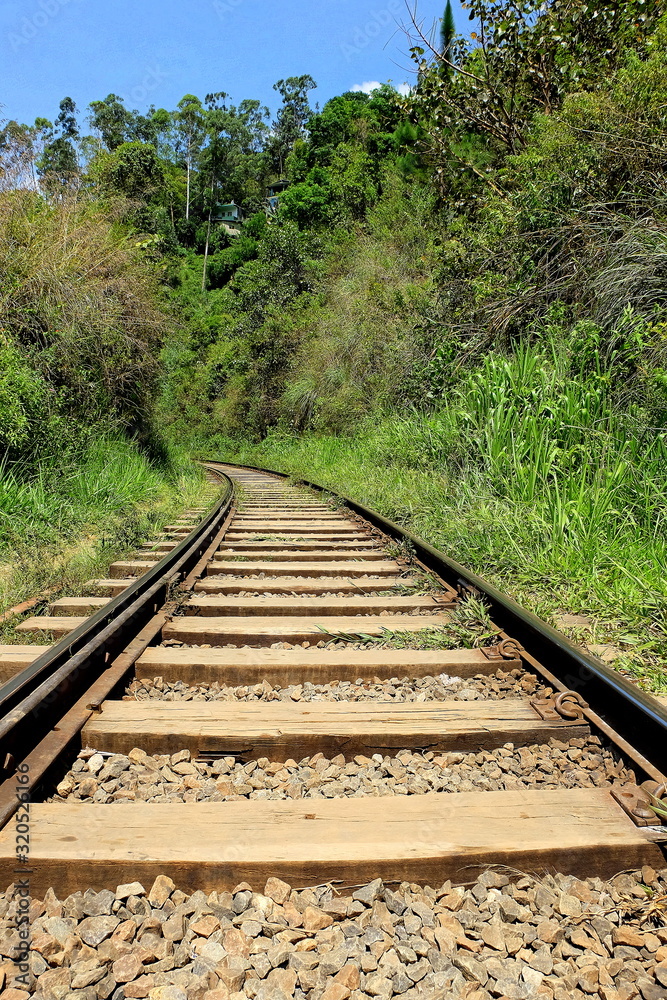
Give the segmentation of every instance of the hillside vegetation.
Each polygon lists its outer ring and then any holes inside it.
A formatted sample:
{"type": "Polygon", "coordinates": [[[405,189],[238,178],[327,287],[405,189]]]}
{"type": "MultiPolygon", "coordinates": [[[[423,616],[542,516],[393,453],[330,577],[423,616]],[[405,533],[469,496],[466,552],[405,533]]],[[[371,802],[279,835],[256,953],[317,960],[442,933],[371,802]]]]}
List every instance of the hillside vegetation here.
{"type": "Polygon", "coordinates": [[[339,95],[314,114],[310,106],[313,78],[299,75],[276,83],[282,102],[274,122],[256,99],[234,103],[227,94],[186,95],[176,109],[133,113],[113,94],[90,106],[93,140],[81,135],[74,108],[64,100],[56,124],[6,125],[4,136],[6,170],[37,178],[32,192],[8,185],[0,225],[28,248],[24,220],[43,233],[43,264],[32,274],[21,254],[8,253],[10,295],[0,303],[8,377],[20,388],[20,408],[0,402],[7,412],[4,442],[12,462],[87,412],[133,438],[153,461],[171,447],[264,463],[346,490],[411,526],[554,622],[573,612],[587,619],[570,633],[653,686],[667,689],[661,665],[667,652],[665,518],[667,507],[667,16],[661,3],[639,0],[625,2],[472,0],[470,40],[456,36],[449,9],[431,35],[415,23],[406,27],[415,67],[414,88],[404,97],[390,87],[339,95]],[[82,268],[105,300],[86,338],[86,314],[72,283],[70,239],[103,266],[82,268]],[[230,202],[244,210],[239,233],[220,220],[230,202]],[[265,205],[266,190],[280,181],[272,210],[265,205]],[[47,236],[49,225],[65,235],[60,242],[47,236]]]}
{"type": "Polygon", "coordinates": [[[11,188],[0,194],[0,603],[8,607],[46,587],[95,575],[120,553],[129,550],[153,526],[176,511],[200,490],[202,478],[183,451],[165,445],[153,432],[152,404],[159,371],[159,350],[169,319],[161,300],[159,278],[131,236],[109,210],[85,198],[45,199],[35,191],[11,188]]]}

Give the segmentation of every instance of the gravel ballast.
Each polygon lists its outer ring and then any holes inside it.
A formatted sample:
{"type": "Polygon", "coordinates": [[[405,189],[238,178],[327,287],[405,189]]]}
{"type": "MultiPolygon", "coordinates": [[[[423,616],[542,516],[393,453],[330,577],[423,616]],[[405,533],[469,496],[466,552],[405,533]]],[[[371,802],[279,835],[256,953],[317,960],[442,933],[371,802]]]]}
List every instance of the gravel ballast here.
{"type": "Polygon", "coordinates": [[[161,678],[133,680],[127,689],[126,700],[209,701],[292,701],[315,702],[320,701],[420,702],[458,700],[498,700],[504,698],[546,697],[553,691],[544,686],[535,675],[519,669],[499,671],[491,675],[478,675],[464,679],[443,674],[436,677],[400,678],[347,681],[336,681],[325,684],[302,683],[283,687],[266,682],[249,686],[227,687],[218,683],[189,686],[182,681],[168,682],[161,678]]]}
{"type": "Polygon", "coordinates": [[[385,886],[379,879],[342,896],[331,886],[296,890],[279,880],[270,878],[260,893],[243,883],[232,892],[185,894],[164,874],[145,887],[136,882],[100,892],[77,893],[60,902],[51,891],[31,905],[32,948],[28,983],[15,979],[18,900],[11,891],[0,896],[0,987],[4,1000],[26,1000],[31,995],[48,1000],[290,1000],[391,1000],[585,1000],[663,1000],[667,994],[667,930],[665,923],[667,875],[645,868],[641,873],[623,874],[610,882],[559,875],[536,878],[498,870],[481,873],[469,889],[446,882],[436,890],[407,884],[385,886]]]}
{"type": "Polygon", "coordinates": [[[190,751],[152,756],[137,748],[126,755],[104,756],[90,748],[83,751],[60,784],[52,801],[79,800],[107,803],[119,802],[216,801],[247,799],[288,799],[407,795],[440,792],[489,791],[526,788],[602,787],[618,781],[633,782],[633,775],[593,736],[564,742],[552,739],[548,745],[515,748],[513,744],[475,754],[400,751],[396,756],[357,756],[347,764],[343,755],[329,759],[320,754],[297,761],[271,762],[265,758],[243,764],[228,756],[211,763],[191,760],[190,751]]]}

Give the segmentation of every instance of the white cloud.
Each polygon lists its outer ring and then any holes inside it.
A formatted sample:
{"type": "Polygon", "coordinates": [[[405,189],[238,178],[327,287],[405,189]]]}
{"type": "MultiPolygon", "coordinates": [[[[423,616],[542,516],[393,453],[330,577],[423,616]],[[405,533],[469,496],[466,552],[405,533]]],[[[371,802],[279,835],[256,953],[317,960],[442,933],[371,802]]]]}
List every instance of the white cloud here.
{"type": "MultiPolygon", "coordinates": [[[[351,87],[351,92],[362,92],[369,95],[381,88],[382,84],[377,81],[368,81],[361,84],[356,84],[351,87]]],[[[403,83],[395,87],[396,91],[403,96],[407,96],[411,91],[410,85],[406,83],[403,83]]]]}
{"type": "Polygon", "coordinates": [[[355,84],[351,89],[352,92],[362,92],[366,94],[370,94],[374,91],[380,89],[381,83],[377,81],[370,81],[359,84],[355,84]]]}

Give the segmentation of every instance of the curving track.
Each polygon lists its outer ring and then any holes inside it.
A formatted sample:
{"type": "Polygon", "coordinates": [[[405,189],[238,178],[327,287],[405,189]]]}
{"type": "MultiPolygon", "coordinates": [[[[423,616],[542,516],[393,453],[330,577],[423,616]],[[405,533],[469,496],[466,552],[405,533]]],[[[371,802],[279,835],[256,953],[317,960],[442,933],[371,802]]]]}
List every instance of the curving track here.
{"type": "Polygon", "coordinates": [[[30,793],[31,891],[66,893],[168,875],[189,890],[228,890],[245,880],[257,889],[272,875],[296,885],[357,885],[376,878],[432,884],[469,879],[470,867],[503,864],[523,870],[545,868],[604,876],[644,865],[662,866],[667,832],[650,808],[649,794],[661,795],[667,715],[662,707],[441,553],[352,501],[330,503],[310,483],[295,486],[273,473],[207,462],[208,474],[223,482],[220,502],[196,525],[202,510],[170,527],[133,560],[112,566],[110,579],[95,583],[96,597],[56,601],[49,615],[26,621],[25,630],[44,629],[61,640],[51,647],[2,647],[0,753],[5,770],[0,796],[2,884],[12,883],[16,869],[14,816],[21,796],[30,793]],[[44,801],[83,745],[108,755],[190,753],[192,759],[291,762],[313,755],[370,760],[409,751],[439,756],[542,746],[555,739],[576,749],[590,733],[598,735],[637,778],[616,784],[527,787],[401,795],[378,788],[373,794],[325,798],[242,799],[170,802],[44,801]],[[413,678],[416,696],[402,701],[292,698],[250,701],[123,699],[130,680],[158,678],[168,685],[335,685],[356,681],[355,691],[394,678],[413,678]],[[514,671],[536,677],[530,695],[471,700],[422,700],[417,679],[441,676],[494,678],[514,671]],[[437,639],[465,635],[460,605],[470,596],[485,600],[493,619],[492,638],[466,649],[437,639]]]}

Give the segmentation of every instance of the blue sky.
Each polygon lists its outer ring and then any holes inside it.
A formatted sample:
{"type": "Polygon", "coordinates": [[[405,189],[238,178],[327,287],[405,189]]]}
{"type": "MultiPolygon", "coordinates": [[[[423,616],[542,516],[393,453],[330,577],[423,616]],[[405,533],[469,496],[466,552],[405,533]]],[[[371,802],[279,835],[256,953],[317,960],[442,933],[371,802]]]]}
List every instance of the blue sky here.
{"type": "MultiPolygon", "coordinates": [[[[203,98],[208,91],[227,91],[234,101],[255,97],[274,109],[277,96],[271,88],[276,79],[310,72],[319,86],[312,99],[320,103],[345,90],[391,79],[396,86],[410,80],[408,46],[397,24],[407,18],[404,0],[288,0],[275,4],[251,0],[0,0],[0,117],[31,123],[38,115],[53,119],[63,96],[72,96],[80,109],[112,92],[122,95],[129,107],[144,110],[151,104],[172,109],[184,94],[193,93],[203,98]]],[[[441,14],[445,0],[419,0],[419,14],[429,26],[441,14]]],[[[467,18],[456,2],[457,25],[467,31],[467,18]]]]}

